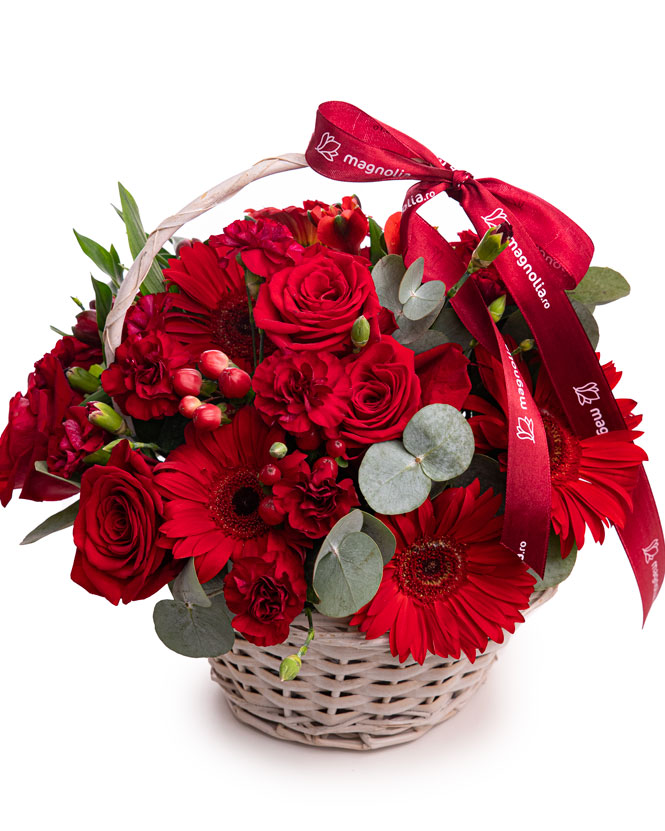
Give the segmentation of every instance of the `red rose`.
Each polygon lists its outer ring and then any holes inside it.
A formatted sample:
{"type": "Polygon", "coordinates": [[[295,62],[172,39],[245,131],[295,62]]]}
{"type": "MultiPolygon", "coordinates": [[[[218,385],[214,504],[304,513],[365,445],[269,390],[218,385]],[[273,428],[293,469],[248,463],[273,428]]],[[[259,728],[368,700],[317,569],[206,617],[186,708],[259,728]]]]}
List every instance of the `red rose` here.
{"type": "Polygon", "coordinates": [[[313,220],[317,225],[317,237],[319,242],[332,249],[352,254],[358,254],[362,243],[369,231],[369,222],[360,208],[360,204],[355,196],[343,198],[341,205],[332,205],[326,208],[317,207],[312,210],[311,215],[313,220]]]}
{"type": "Polygon", "coordinates": [[[115,605],[149,597],[171,580],[182,567],[182,563],[176,563],[165,549],[157,545],[158,531],[163,515],[163,503],[154,481],[152,468],[138,451],[132,450],[128,441],[122,441],[113,450],[106,466],[95,465],[82,476],[80,508],[74,524],[74,539],[77,549],[71,575],[73,580],[91,593],[102,596],[115,605]]]}
{"type": "Polygon", "coordinates": [[[68,337],[58,342],[55,349],[38,361],[28,380],[28,390],[26,394],[17,393],[10,402],[8,424],[0,439],[0,501],[5,507],[10,500],[14,489],[22,488],[21,498],[37,501],[52,501],[66,498],[76,493],[76,488],[37,472],[34,467],[36,461],[46,460],[49,437],[61,423],[68,408],[79,403],[82,399],[81,395],[72,389],[66,379],[60,358],[69,349],[70,342],[81,343],[74,338],[68,337]]]}
{"type": "Polygon", "coordinates": [[[172,377],[175,371],[191,362],[188,350],[164,332],[150,331],[143,336],[133,334],[120,344],[115,354],[115,362],[102,373],[101,379],[104,390],[116,400],[124,412],[140,420],[147,420],[175,415],[180,399],[173,389],[172,377]]]}
{"type": "Polygon", "coordinates": [[[288,458],[300,456],[299,464],[289,470],[282,466],[283,476],[273,487],[272,492],[275,508],[285,515],[288,525],[295,530],[301,532],[311,539],[317,539],[325,536],[337,521],[350,512],[359,502],[352,480],[347,478],[338,482],[330,473],[328,466],[315,466],[313,471],[304,459],[304,454],[291,453],[288,458]]]}
{"type": "Polygon", "coordinates": [[[94,425],[88,420],[86,407],[74,406],[66,411],[64,421],[55,428],[48,441],[48,450],[47,463],[49,471],[64,478],[70,478],[86,467],[83,461],[84,457],[100,449],[104,444],[113,440],[114,436],[94,425]]]}
{"type": "Polygon", "coordinates": [[[455,343],[446,343],[417,355],[415,359],[415,368],[420,381],[422,395],[421,406],[435,403],[443,403],[461,409],[471,389],[471,383],[468,373],[469,360],[464,356],[461,346],[455,343]]]}
{"type": "Polygon", "coordinates": [[[290,232],[284,225],[269,219],[250,220],[238,220],[225,228],[223,234],[211,236],[208,242],[210,247],[219,250],[223,259],[235,258],[236,253],[240,253],[242,261],[248,270],[257,275],[266,278],[275,272],[291,264],[302,250],[302,246],[297,243],[290,232]]]}
{"type": "Polygon", "coordinates": [[[351,399],[348,411],[340,426],[340,432],[350,445],[359,447],[400,437],[406,424],[420,407],[421,387],[414,368],[414,353],[388,336],[382,336],[380,342],[366,348],[357,356],[349,356],[345,362],[351,384],[351,399]]]}
{"type": "Polygon", "coordinates": [[[246,209],[244,213],[255,219],[267,219],[278,222],[287,227],[297,242],[304,246],[313,245],[317,240],[317,231],[315,222],[311,219],[311,212],[318,207],[324,209],[329,208],[327,204],[314,200],[309,200],[304,202],[302,207],[292,206],[281,209],[269,207],[259,210],[246,209]]]}
{"type": "Polygon", "coordinates": [[[251,642],[261,646],[267,646],[283,642],[288,635],[290,622],[303,610],[306,594],[306,586],[302,559],[289,550],[269,549],[259,557],[244,557],[235,563],[225,579],[224,594],[228,607],[235,615],[232,621],[233,627],[251,642]]]}
{"type": "Polygon", "coordinates": [[[299,262],[274,274],[269,281],[261,286],[254,312],[256,325],[265,330],[271,340],[283,349],[320,351],[324,350],[337,353],[349,352],[351,348],[350,332],[355,320],[363,314],[370,322],[371,334],[370,342],[378,340],[378,318],[380,307],[367,261],[359,257],[315,246],[307,249],[299,262]]]}
{"type": "Polygon", "coordinates": [[[285,429],[294,433],[303,433],[315,427],[336,427],[345,412],[350,393],[350,385],[343,365],[339,359],[328,353],[291,353],[278,351],[261,363],[253,376],[252,385],[256,394],[254,405],[268,424],[278,423],[285,429]]]}

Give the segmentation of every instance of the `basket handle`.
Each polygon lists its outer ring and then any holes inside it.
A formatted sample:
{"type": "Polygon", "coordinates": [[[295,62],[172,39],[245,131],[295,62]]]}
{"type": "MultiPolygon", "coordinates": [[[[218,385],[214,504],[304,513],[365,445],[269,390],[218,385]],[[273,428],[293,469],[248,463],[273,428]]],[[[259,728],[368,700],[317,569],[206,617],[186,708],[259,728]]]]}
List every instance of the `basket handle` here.
{"type": "Polygon", "coordinates": [[[255,180],[277,173],[300,169],[308,166],[304,154],[285,154],[268,158],[258,162],[248,169],[226,180],[205,192],[179,211],[161,222],[150,235],[125,277],[106,320],[103,337],[107,365],[111,364],[114,358],[116,348],[121,342],[125,316],[154,260],[165,242],[187,222],[201,215],[217,205],[227,200],[255,180]]]}

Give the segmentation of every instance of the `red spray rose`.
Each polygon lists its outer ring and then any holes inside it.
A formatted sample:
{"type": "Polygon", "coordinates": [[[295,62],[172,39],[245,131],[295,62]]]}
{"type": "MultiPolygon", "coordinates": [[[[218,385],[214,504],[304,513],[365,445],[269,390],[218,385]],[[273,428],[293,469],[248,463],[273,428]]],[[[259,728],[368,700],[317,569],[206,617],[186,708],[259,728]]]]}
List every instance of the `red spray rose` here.
{"type": "Polygon", "coordinates": [[[174,390],[172,380],[173,373],[191,360],[188,350],[164,332],[152,331],[143,336],[137,335],[130,336],[120,344],[115,354],[115,361],[101,376],[102,385],[105,391],[116,400],[123,411],[133,417],[144,420],[174,415],[177,411],[180,398],[174,390]]]}
{"type": "Polygon", "coordinates": [[[281,479],[274,485],[272,491],[275,508],[285,516],[288,523],[294,530],[301,532],[311,539],[317,539],[325,536],[337,521],[347,514],[360,503],[351,479],[336,481],[336,463],[331,460],[332,464],[315,465],[313,471],[306,462],[304,454],[292,453],[287,459],[297,459],[297,466],[292,464],[287,468],[283,466],[281,479]]]}
{"type": "Polygon", "coordinates": [[[388,336],[382,336],[380,342],[366,348],[357,356],[349,356],[345,362],[351,384],[351,398],[348,411],[340,426],[340,433],[351,446],[359,447],[396,438],[401,435],[406,424],[420,407],[421,387],[414,368],[414,353],[388,336]]]}
{"type": "Polygon", "coordinates": [[[317,207],[312,210],[311,215],[317,226],[317,233],[318,241],[330,248],[352,254],[358,254],[362,243],[369,231],[369,224],[367,218],[362,211],[357,197],[343,197],[341,205],[332,205],[326,208],[317,207]]]}
{"type": "Polygon", "coordinates": [[[81,406],[73,406],[66,411],[63,422],[57,426],[49,438],[47,463],[49,471],[65,478],[70,478],[85,468],[84,457],[100,449],[105,443],[112,441],[115,437],[89,422],[86,408],[81,406]]]}
{"type": "Polygon", "coordinates": [[[302,207],[292,206],[281,209],[269,207],[259,210],[248,209],[244,212],[255,220],[266,219],[278,222],[287,227],[297,242],[304,246],[313,245],[317,240],[317,227],[311,216],[311,212],[318,208],[326,210],[329,206],[325,203],[314,200],[309,200],[304,202],[302,207]]]}
{"type": "Polygon", "coordinates": [[[266,283],[261,286],[254,314],[256,325],[264,330],[275,344],[284,349],[343,353],[351,350],[350,331],[356,319],[363,314],[371,324],[370,342],[378,340],[378,316],[381,309],[366,259],[311,245],[297,264],[279,271],[266,283]]]}
{"type": "Polygon", "coordinates": [[[256,394],[254,405],[268,424],[278,423],[285,429],[294,433],[303,433],[315,426],[331,428],[337,426],[345,411],[350,394],[350,384],[343,365],[339,359],[328,353],[293,353],[278,351],[261,363],[253,376],[252,385],[256,394]]]}
{"type": "Polygon", "coordinates": [[[95,310],[91,309],[87,309],[76,315],[76,323],[72,328],[73,335],[81,342],[95,347],[99,349],[101,346],[101,341],[99,331],[97,324],[97,315],[95,310]]]}
{"type": "Polygon", "coordinates": [[[472,388],[468,373],[469,360],[465,357],[459,344],[453,343],[446,343],[415,356],[415,363],[416,372],[420,380],[422,396],[421,401],[421,406],[436,403],[450,404],[460,410],[472,388]]]}
{"type": "Polygon", "coordinates": [[[291,264],[301,254],[302,246],[296,242],[291,233],[284,225],[269,219],[250,220],[238,220],[225,228],[223,234],[210,236],[209,246],[216,250],[224,260],[235,257],[239,252],[243,263],[249,271],[261,277],[267,278],[277,271],[291,264]]]}
{"type": "Polygon", "coordinates": [[[228,607],[235,615],[232,621],[233,627],[251,642],[261,646],[267,646],[283,642],[288,635],[290,622],[302,611],[306,597],[306,585],[302,560],[289,550],[269,549],[259,557],[248,556],[236,561],[225,579],[224,594],[228,607]]]}
{"type": "Polygon", "coordinates": [[[71,575],[73,580],[91,593],[102,596],[115,605],[149,597],[177,575],[183,564],[174,562],[169,552],[157,546],[158,529],[162,521],[163,502],[154,481],[151,467],[140,453],[132,450],[129,442],[123,441],[113,449],[107,466],[93,466],[82,476],[80,509],[74,524],[74,539],[77,549],[71,575]]]}

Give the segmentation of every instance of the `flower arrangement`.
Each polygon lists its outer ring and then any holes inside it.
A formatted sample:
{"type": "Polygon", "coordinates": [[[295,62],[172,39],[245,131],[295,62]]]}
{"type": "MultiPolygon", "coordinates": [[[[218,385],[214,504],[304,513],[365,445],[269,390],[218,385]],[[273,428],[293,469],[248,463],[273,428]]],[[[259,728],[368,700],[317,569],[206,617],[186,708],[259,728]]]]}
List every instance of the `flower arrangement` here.
{"type": "MultiPolygon", "coordinates": [[[[295,617],[307,615],[307,638],[278,668],[283,682],[297,677],[316,631],[313,613],[342,619],[370,640],[388,634],[391,655],[421,664],[431,655],[471,661],[520,623],[532,596],[565,580],[588,536],[601,543],[609,525],[621,531],[648,609],[659,587],[660,530],[642,521],[639,543],[631,530],[638,504],[648,508],[636,401],[610,395],[622,376],[612,361],[598,365],[594,306],[624,297],[630,287],[617,271],[588,266],[591,250],[582,231],[550,206],[544,244],[518,202],[506,189],[455,170],[409,138],[381,124],[386,137],[371,145],[353,107],[334,102],[322,106],[306,162],[323,174],[346,180],[416,178],[401,210],[379,224],[353,194],[332,205],[311,200],[298,207],[251,209],[205,241],[174,236],[158,251],[138,292],[131,292],[115,348],[105,335],[127,272],[117,252],[77,233],[78,243],[105,277],[93,280],[94,300],[81,304],[72,327],[35,365],[26,389],[10,400],[8,425],[0,440],[0,500],[6,506],[15,491],[35,502],[80,497],[28,534],[25,544],[72,526],[76,550],[71,575],[75,583],[115,604],[147,599],[168,584],[174,598],[157,602],[153,617],[159,639],[182,655],[216,657],[232,649],[235,636],[265,647],[285,642],[295,617]],[[562,324],[593,358],[598,370],[565,386],[550,344],[558,332],[536,324],[561,303],[562,324]],[[475,226],[449,244],[415,213],[420,205],[443,190],[461,202],[475,226]],[[592,426],[582,429],[572,414],[571,400],[592,426]]],[[[120,210],[133,258],[148,246],[139,211],[130,193],[120,185],[120,210]]]]}

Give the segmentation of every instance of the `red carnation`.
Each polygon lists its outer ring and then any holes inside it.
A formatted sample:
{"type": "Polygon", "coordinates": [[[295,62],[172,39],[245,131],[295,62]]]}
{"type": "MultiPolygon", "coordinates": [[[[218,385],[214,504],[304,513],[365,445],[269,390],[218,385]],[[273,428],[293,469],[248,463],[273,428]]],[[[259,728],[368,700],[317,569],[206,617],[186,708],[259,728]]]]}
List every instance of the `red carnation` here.
{"type": "Polygon", "coordinates": [[[311,215],[317,226],[317,233],[318,241],[330,248],[352,254],[358,254],[362,243],[369,231],[369,224],[367,218],[360,208],[360,204],[355,196],[344,197],[341,204],[331,205],[327,208],[317,207],[312,210],[311,215]]]}
{"type": "Polygon", "coordinates": [[[255,220],[266,219],[281,223],[286,226],[297,242],[304,246],[313,245],[317,240],[317,232],[316,225],[311,216],[311,212],[316,208],[328,209],[329,205],[315,200],[309,200],[304,202],[302,207],[292,206],[281,209],[269,207],[259,210],[248,209],[244,212],[255,220]]]}
{"type": "Polygon", "coordinates": [[[48,442],[48,450],[47,463],[49,471],[65,478],[71,478],[86,467],[82,459],[98,450],[106,443],[115,438],[102,429],[92,424],[88,419],[86,407],[72,406],[66,412],[63,422],[57,425],[48,442]]]}
{"type": "Polygon", "coordinates": [[[459,657],[463,651],[472,663],[478,652],[484,651],[490,639],[502,644],[505,630],[514,633],[516,624],[524,619],[519,610],[527,609],[534,582],[524,564],[500,543],[502,518],[495,515],[501,504],[501,497],[488,490],[481,494],[477,479],[468,488],[451,488],[408,514],[379,518],[394,532],[397,542],[396,554],[384,568],[382,581],[375,597],[352,618],[351,625],[358,625],[370,640],[390,632],[390,650],[404,662],[410,655],[422,665],[428,651],[443,657],[459,657]]]}
{"type": "Polygon", "coordinates": [[[347,412],[340,426],[340,433],[352,446],[359,447],[400,437],[406,424],[420,407],[421,395],[421,385],[414,368],[414,353],[388,336],[382,336],[380,342],[364,348],[358,356],[353,355],[344,360],[351,385],[351,398],[347,412]]]}
{"type": "Polygon", "coordinates": [[[326,466],[315,466],[313,471],[305,460],[305,456],[296,452],[288,455],[288,461],[297,456],[297,465],[291,464],[289,470],[284,470],[281,478],[273,487],[272,491],[275,508],[286,516],[286,520],[291,527],[311,539],[317,539],[325,536],[337,521],[347,514],[360,503],[351,478],[337,481],[326,466]]]}
{"type": "Polygon", "coordinates": [[[114,363],[101,376],[102,386],[109,395],[116,399],[123,412],[142,421],[174,415],[177,411],[180,398],[173,389],[172,377],[175,371],[190,362],[190,352],[166,333],[155,330],[143,336],[137,335],[129,336],[116,350],[114,363]]]}
{"type": "Polygon", "coordinates": [[[261,277],[268,278],[277,271],[293,263],[303,250],[301,245],[295,241],[290,231],[282,224],[269,219],[235,221],[224,229],[223,234],[210,237],[209,244],[223,260],[235,258],[236,252],[240,254],[243,263],[248,270],[261,277]]]}
{"type": "Polygon", "coordinates": [[[326,352],[314,353],[293,353],[277,351],[258,366],[252,380],[253,389],[256,394],[254,405],[268,424],[278,423],[285,429],[293,433],[303,433],[315,427],[336,427],[343,417],[350,394],[350,385],[344,366],[338,358],[326,352]]]}
{"type": "Polygon", "coordinates": [[[99,341],[93,344],[83,342],[75,337],[71,336],[65,336],[59,340],[49,354],[56,358],[64,370],[70,367],[81,367],[88,370],[92,364],[101,364],[103,360],[100,342],[99,341]]]}
{"type": "Polygon", "coordinates": [[[80,508],[74,524],[74,539],[77,549],[71,576],[74,581],[93,594],[102,596],[115,605],[149,597],[177,575],[183,564],[174,562],[169,553],[157,545],[158,530],[162,520],[163,503],[154,481],[152,468],[138,451],[132,451],[129,441],[123,441],[113,449],[107,466],[92,466],[82,477],[80,508]]]}
{"type": "Polygon", "coordinates": [[[168,322],[173,312],[176,295],[170,292],[162,292],[142,296],[131,306],[125,317],[123,333],[123,339],[133,335],[143,335],[150,331],[158,330],[163,331],[168,329],[168,322]]]}
{"type": "MultiPolygon", "coordinates": [[[[495,265],[493,264],[487,268],[477,271],[472,278],[476,283],[487,305],[501,295],[507,295],[507,303],[512,302],[509,294],[495,265]]],[[[460,240],[451,242],[451,247],[460,258],[465,266],[470,262],[471,256],[480,241],[480,236],[472,231],[463,231],[458,234],[460,240]]]]}
{"type": "Polygon", "coordinates": [[[29,376],[27,394],[18,393],[10,400],[8,425],[0,438],[0,501],[5,507],[10,500],[14,489],[21,488],[21,498],[37,501],[52,501],[66,498],[76,493],[76,488],[35,470],[35,462],[46,460],[49,437],[61,423],[69,407],[78,404],[83,397],[69,386],[63,370],[63,360],[67,361],[78,350],[80,342],[70,336],[58,342],[52,351],[36,362],[34,372],[29,376]]]}
{"type": "Polygon", "coordinates": [[[234,564],[224,583],[224,596],[228,607],[235,615],[232,621],[232,626],[248,640],[260,646],[268,646],[283,642],[288,635],[290,622],[303,610],[307,590],[302,560],[290,551],[279,549],[269,549],[259,557],[246,557],[234,564]]]}
{"type": "Polygon", "coordinates": [[[455,343],[446,343],[417,355],[415,359],[415,368],[420,381],[422,394],[421,406],[436,403],[450,404],[460,410],[472,388],[468,373],[469,360],[464,356],[461,346],[455,343]]]}
{"type": "Polygon", "coordinates": [[[263,329],[278,347],[300,351],[327,351],[337,353],[349,352],[351,348],[350,332],[355,320],[363,315],[369,320],[372,332],[370,342],[378,340],[378,318],[380,307],[367,262],[361,258],[312,245],[305,252],[298,264],[279,271],[266,283],[261,286],[254,314],[256,325],[263,329]]]}

